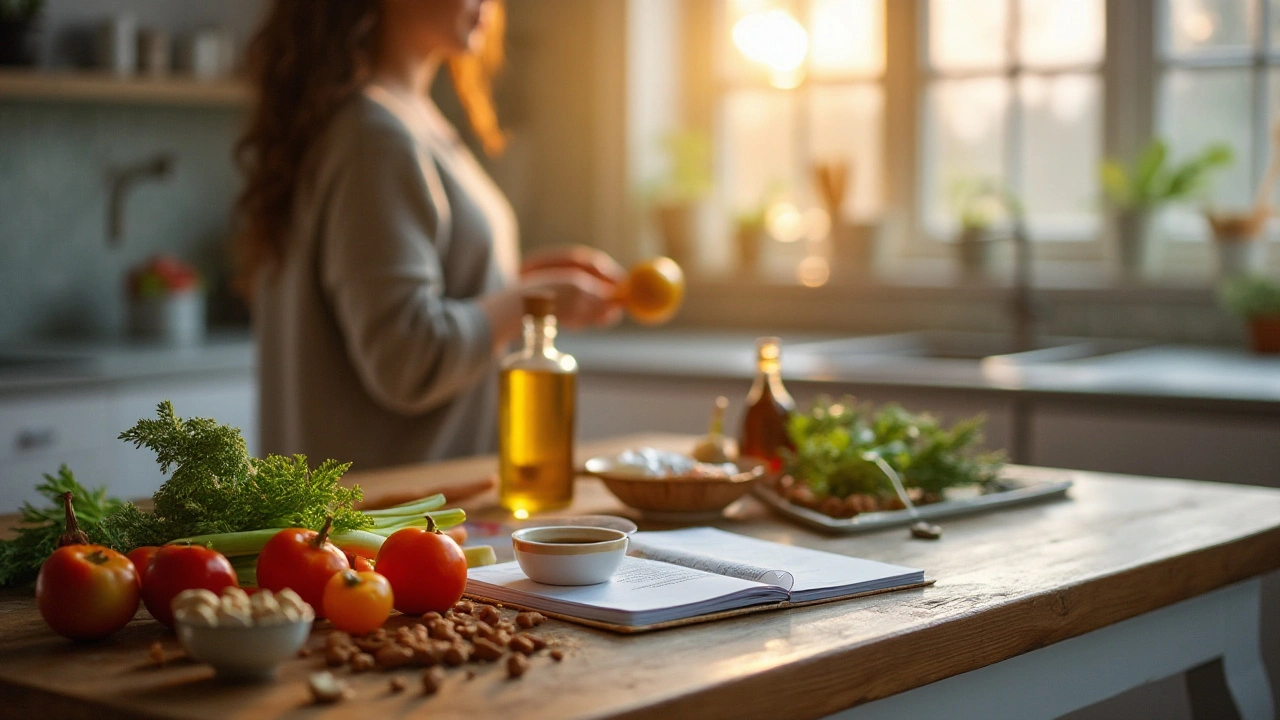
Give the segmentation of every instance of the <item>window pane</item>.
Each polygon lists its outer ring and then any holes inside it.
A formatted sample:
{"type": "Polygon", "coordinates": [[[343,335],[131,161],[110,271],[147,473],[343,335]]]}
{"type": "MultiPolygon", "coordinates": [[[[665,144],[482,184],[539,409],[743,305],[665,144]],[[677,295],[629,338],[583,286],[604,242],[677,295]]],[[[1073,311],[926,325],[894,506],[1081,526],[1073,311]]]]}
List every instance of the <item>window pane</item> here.
{"type": "Polygon", "coordinates": [[[1020,162],[1022,192],[1033,234],[1085,239],[1097,226],[1097,170],[1101,157],[1101,82],[1097,76],[1091,74],[1047,76],[1027,75],[1020,80],[1020,109],[1023,125],[1023,145],[1020,162]]]}
{"type": "Polygon", "coordinates": [[[940,70],[965,70],[1003,67],[1007,61],[1007,3],[1002,0],[929,0],[929,56],[933,67],[940,70]]]}
{"type": "Polygon", "coordinates": [[[1103,60],[1105,40],[1105,0],[1019,0],[1019,51],[1021,63],[1033,66],[1055,66],[1098,63],[1103,60]]]}
{"type": "Polygon", "coordinates": [[[749,15],[782,8],[796,17],[794,3],[790,0],[724,0],[722,5],[723,19],[723,32],[717,40],[720,47],[720,68],[723,75],[729,79],[738,80],[761,78],[763,74],[760,66],[749,61],[735,45],[732,39],[732,32],[738,21],[749,15]]]}
{"type": "Polygon", "coordinates": [[[1270,50],[1273,55],[1280,54],[1280,0],[1269,0],[1270,4],[1270,50]]]}
{"type": "Polygon", "coordinates": [[[736,211],[756,207],[775,186],[790,187],[795,174],[793,93],[764,90],[746,90],[727,94],[725,98],[721,154],[721,183],[727,204],[736,211]]]}
{"type": "Polygon", "coordinates": [[[852,74],[881,75],[884,69],[884,0],[812,0],[809,25],[810,35],[811,68],[815,74],[852,74]]]}
{"type": "Polygon", "coordinates": [[[1249,52],[1253,45],[1255,20],[1252,0],[1167,0],[1168,48],[1175,55],[1231,54],[1243,54],[1249,52]]]}
{"type": "MultiPolygon", "coordinates": [[[[1223,209],[1238,209],[1247,205],[1252,197],[1251,160],[1253,151],[1252,134],[1252,77],[1248,70],[1170,71],[1165,80],[1163,111],[1164,133],[1169,140],[1171,160],[1177,163],[1215,143],[1226,142],[1232,147],[1236,159],[1232,166],[1214,176],[1209,201],[1223,209]]],[[[1175,208],[1169,212],[1170,227],[1183,236],[1191,232],[1202,237],[1206,231],[1197,208],[1175,208]]]]}
{"type": "MultiPolygon", "coordinates": [[[[815,87],[810,95],[809,130],[810,148],[809,159],[811,163],[826,162],[845,162],[850,169],[846,185],[844,214],[848,217],[865,217],[875,215],[880,206],[881,164],[881,122],[883,107],[883,94],[880,86],[867,84],[842,87],[815,87]]],[[[813,182],[810,171],[809,182],[813,182]]]]}
{"type": "Polygon", "coordinates": [[[1002,180],[1004,176],[1005,136],[1009,89],[1004,79],[977,79],[934,82],[929,91],[926,104],[924,161],[925,171],[924,185],[926,217],[931,227],[951,227],[951,211],[947,201],[949,190],[959,182],[971,179],[1002,180]]]}

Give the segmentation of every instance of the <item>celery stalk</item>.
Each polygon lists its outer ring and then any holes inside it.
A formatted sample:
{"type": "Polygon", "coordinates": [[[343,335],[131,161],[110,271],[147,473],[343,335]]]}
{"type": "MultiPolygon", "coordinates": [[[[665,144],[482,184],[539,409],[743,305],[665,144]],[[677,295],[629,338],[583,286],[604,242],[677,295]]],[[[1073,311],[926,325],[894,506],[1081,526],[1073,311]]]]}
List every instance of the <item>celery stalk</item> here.
{"type": "Polygon", "coordinates": [[[385,540],[384,536],[367,531],[350,531],[343,533],[335,534],[330,537],[330,541],[345,552],[371,559],[376,558],[378,551],[385,540]]]}
{"type": "Polygon", "coordinates": [[[465,547],[464,546],[463,551],[467,561],[467,568],[479,567],[496,564],[496,555],[492,546],[486,545],[465,547]]]}
{"type": "Polygon", "coordinates": [[[256,556],[273,536],[280,532],[282,528],[270,528],[268,529],[194,536],[171,541],[166,544],[187,544],[204,546],[215,550],[229,558],[241,556],[256,556]]]}
{"type": "Polygon", "coordinates": [[[419,515],[443,507],[446,501],[444,495],[439,493],[422,499],[387,508],[363,511],[365,515],[374,518],[399,517],[413,515],[419,515]]]}

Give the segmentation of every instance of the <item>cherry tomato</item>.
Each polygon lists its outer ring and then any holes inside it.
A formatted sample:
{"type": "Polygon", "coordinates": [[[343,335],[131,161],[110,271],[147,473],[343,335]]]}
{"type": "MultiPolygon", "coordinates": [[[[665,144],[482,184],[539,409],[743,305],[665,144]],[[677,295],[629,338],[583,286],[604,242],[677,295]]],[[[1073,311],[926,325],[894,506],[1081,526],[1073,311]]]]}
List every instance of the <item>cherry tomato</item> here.
{"type": "Polygon", "coordinates": [[[277,592],[290,587],[306,602],[311,605],[318,617],[323,617],[323,602],[325,587],[333,575],[350,567],[346,555],[326,539],[331,523],[327,522],[320,533],[303,528],[291,528],[280,531],[264,545],[257,562],[257,580],[259,587],[277,592]]]}
{"type": "Polygon", "coordinates": [[[126,555],[135,567],[140,585],[147,568],[155,554],[159,548],[156,546],[142,546],[132,550],[126,555]]]}
{"type": "Polygon", "coordinates": [[[394,607],[402,613],[419,615],[431,611],[444,612],[450,609],[461,597],[465,589],[467,574],[467,565],[464,553],[455,541],[435,528],[434,523],[428,516],[428,528],[403,528],[389,536],[379,550],[375,564],[378,572],[388,578],[394,593],[394,607]]]}
{"type": "Polygon", "coordinates": [[[326,584],[323,595],[324,614],[337,629],[353,635],[363,635],[380,628],[390,615],[393,605],[393,597],[391,585],[383,575],[372,571],[359,572],[348,569],[333,575],[326,584]]]}
{"type": "Polygon", "coordinates": [[[147,609],[158,621],[170,627],[174,624],[171,604],[174,597],[184,590],[202,588],[218,594],[227,587],[238,586],[237,576],[229,561],[221,554],[211,549],[193,545],[167,545],[158,549],[143,574],[142,587],[142,598],[147,609]]]}
{"type": "Polygon", "coordinates": [[[109,548],[97,545],[68,545],[55,550],[42,565],[36,581],[36,598],[41,615],[53,630],[66,637],[76,640],[91,640],[105,637],[120,629],[132,619],[138,607],[140,589],[136,570],[128,558],[109,548]]]}
{"type": "Polygon", "coordinates": [[[350,569],[360,572],[371,571],[375,569],[373,559],[364,557],[344,550],[344,554],[348,561],[350,569]]]}

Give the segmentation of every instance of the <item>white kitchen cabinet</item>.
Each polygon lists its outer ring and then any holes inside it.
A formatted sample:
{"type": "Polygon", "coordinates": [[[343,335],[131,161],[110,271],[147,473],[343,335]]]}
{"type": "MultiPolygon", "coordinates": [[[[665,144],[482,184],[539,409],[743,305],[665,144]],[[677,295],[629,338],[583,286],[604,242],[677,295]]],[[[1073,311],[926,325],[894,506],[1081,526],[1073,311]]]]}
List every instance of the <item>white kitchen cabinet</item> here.
{"type": "Polygon", "coordinates": [[[252,454],[256,449],[258,435],[256,381],[251,371],[163,376],[124,382],[107,382],[70,389],[23,392],[0,396],[0,513],[15,512],[24,500],[40,500],[34,489],[44,473],[53,473],[65,462],[88,488],[105,485],[112,497],[135,498],[150,496],[164,480],[151,452],[120,441],[117,436],[142,418],[154,417],[158,403],[169,398],[179,415],[210,417],[242,429],[252,454]]]}
{"type": "Polygon", "coordinates": [[[1280,418],[1255,415],[1164,409],[1139,409],[1094,402],[1089,404],[1037,402],[1031,414],[1030,433],[1031,463],[1038,465],[1140,475],[1216,481],[1280,487],[1280,418]]]}

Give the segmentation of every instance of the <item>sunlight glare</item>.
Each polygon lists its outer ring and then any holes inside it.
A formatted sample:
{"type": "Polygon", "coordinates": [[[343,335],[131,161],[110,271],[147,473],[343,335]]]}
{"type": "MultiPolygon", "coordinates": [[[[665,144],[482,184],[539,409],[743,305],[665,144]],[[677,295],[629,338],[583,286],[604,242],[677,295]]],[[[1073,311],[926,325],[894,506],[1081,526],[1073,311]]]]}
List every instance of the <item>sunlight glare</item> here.
{"type": "Polygon", "coordinates": [[[807,32],[797,19],[785,10],[776,9],[747,15],[736,22],[732,31],[733,43],[746,58],[765,67],[769,71],[771,84],[782,89],[788,89],[798,86],[803,79],[803,64],[808,52],[809,41],[807,32]]]}

